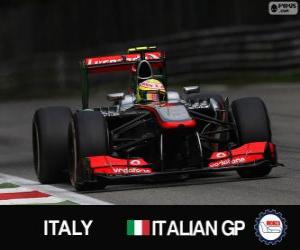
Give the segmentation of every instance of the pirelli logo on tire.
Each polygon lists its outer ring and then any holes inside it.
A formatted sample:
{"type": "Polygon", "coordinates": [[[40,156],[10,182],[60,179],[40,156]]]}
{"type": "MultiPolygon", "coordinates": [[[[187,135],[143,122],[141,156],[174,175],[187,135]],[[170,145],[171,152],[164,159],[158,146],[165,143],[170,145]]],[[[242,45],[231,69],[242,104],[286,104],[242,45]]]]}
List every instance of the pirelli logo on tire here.
{"type": "Polygon", "coordinates": [[[281,1],[271,1],[268,6],[269,14],[272,15],[297,15],[298,13],[298,2],[294,1],[289,2],[281,1]]]}

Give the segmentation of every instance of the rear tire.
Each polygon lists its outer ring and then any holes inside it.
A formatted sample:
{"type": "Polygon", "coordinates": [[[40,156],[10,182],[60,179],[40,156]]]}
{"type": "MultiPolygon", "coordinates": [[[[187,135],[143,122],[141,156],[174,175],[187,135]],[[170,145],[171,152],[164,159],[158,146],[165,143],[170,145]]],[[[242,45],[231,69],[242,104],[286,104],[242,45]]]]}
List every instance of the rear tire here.
{"type": "Polygon", "coordinates": [[[46,108],[42,108],[36,111],[33,118],[32,133],[32,139],[35,171],[38,179],[42,184],[47,184],[60,182],[64,180],[66,175],[64,171],[68,169],[68,128],[72,115],[71,110],[66,107],[48,107],[46,108]]]}
{"type": "Polygon", "coordinates": [[[107,155],[109,152],[109,148],[107,127],[106,120],[100,112],[92,111],[80,111],[75,113],[72,121],[69,128],[70,157],[71,162],[70,165],[70,180],[75,189],[79,191],[97,187],[98,188],[105,188],[106,183],[100,183],[89,178],[91,177],[87,175],[87,169],[83,169],[86,168],[82,161],[83,158],[92,156],[101,155],[107,155]]]}
{"type": "MultiPolygon", "coordinates": [[[[241,145],[248,143],[255,142],[260,142],[264,141],[271,142],[272,138],[271,133],[269,116],[265,105],[263,101],[259,98],[253,97],[243,98],[236,100],[232,102],[232,111],[233,115],[236,125],[237,130],[238,144],[241,145]]],[[[264,167],[249,169],[237,170],[238,174],[243,178],[253,178],[262,177],[267,175],[271,172],[271,167],[267,166],[262,166],[264,167]]]]}

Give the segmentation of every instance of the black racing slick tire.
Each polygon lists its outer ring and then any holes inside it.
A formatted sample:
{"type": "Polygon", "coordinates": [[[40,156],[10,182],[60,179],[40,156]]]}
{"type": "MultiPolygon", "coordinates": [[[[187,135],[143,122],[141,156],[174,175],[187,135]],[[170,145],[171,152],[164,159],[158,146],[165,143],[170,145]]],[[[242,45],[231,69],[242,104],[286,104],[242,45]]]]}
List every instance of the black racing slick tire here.
{"type": "MultiPolygon", "coordinates": [[[[238,99],[232,102],[232,112],[236,125],[238,141],[238,144],[241,145],[252,142],[259,142],[263,141],[272,142],[270,123],[268,112],[264,103],[260,98],[254,97],[249,97],[245,98],[238,99]]],[[[262,167],[250,169],[243,169],[237,171],[240,176],[244,178],[251,178],[262,177],[267,175],[271,172],[271,167],[267,166],[262,166],[262,167]]]]}
{"type": "Polygon", "coordinates": [[[70,161],[71,159],[70,168],[70,179],[71,183],[75,189],[79,191],[88,189],[96,187],[99,188],[105,188],[105,182],[100,183],[97,181],[90,178],[88,171],[83,163],[84,157],[87,157],[101,155],[107,155],[109,152],[109,148],[107,124],[104,116],[100,112],[96,111],[79,111],[73,115],[73,120],[70,124],[69,129],[70,161]]]}
{"type": "Polygon", "coordinates": [[[35,171],[39,182],[43,184],[48,184],[60,182],[65,180],[67,169],[68,171],[68,128],[72,115],[71,110],[66,107],[45,107],[37,110],[34,115],[32,129],[32,139],[35,171]]]}

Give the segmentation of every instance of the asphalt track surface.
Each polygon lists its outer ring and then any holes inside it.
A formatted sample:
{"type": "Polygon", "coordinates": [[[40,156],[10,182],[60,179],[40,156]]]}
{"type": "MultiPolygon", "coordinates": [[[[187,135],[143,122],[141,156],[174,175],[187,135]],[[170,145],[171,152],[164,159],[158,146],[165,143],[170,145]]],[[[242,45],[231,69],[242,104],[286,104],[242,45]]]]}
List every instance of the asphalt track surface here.
{"type": "MultiPolygon", "coordinates": [[[[285,167],[274,168],[269,177],[257,179],[241,179],[236,172],[219,173],[201,176],[195,179],[178,182],[154,183],[142,183],[108,186],[104,191],[98,190],[83,193],[84,195],[115,204],[205,204],[209,205],[220,204],[230,205],[237,204],[263,204],[267,205],[278,204],[300,204],[300,84],[282,84],[253,85],[237,87],[213,86],[204,86],[203,91],[216,91],[233,100],[240,97],[249,96],[260,96],[265,102],[270,114],[273,136],[273,140],[278,146],[279,161],[285,164],[285,167]]],[[[32,180],[36,180],[33,168],[31,144],[31,122],[34,111],[40,107],[60,105],[69,106],[73,109],[80,108],[80,97],[74,98],[46,99],[4,102],[0,103],[0,173],[12,175],[32,180]]],[[[68,183],[62,183],[54,186],[74,192],[73,188],[68,183]]],[[[96,100],[103,100],[103,92],[96,100]]]]}

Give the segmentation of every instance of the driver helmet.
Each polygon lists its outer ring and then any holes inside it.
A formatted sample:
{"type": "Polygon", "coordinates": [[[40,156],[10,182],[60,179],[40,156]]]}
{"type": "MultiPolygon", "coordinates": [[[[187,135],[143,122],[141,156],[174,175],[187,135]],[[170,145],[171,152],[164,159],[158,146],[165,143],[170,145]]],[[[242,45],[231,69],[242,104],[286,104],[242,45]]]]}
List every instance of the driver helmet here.
{"type": "Polygon", "coordinates": [[[139,83],[137,87],[136,96],[136,101],[139,102],[155,102],[164,101],[166,97],[166,91],[163,84],[159,80],[153,79],[148,79],[144,81],[139,83]]]}

